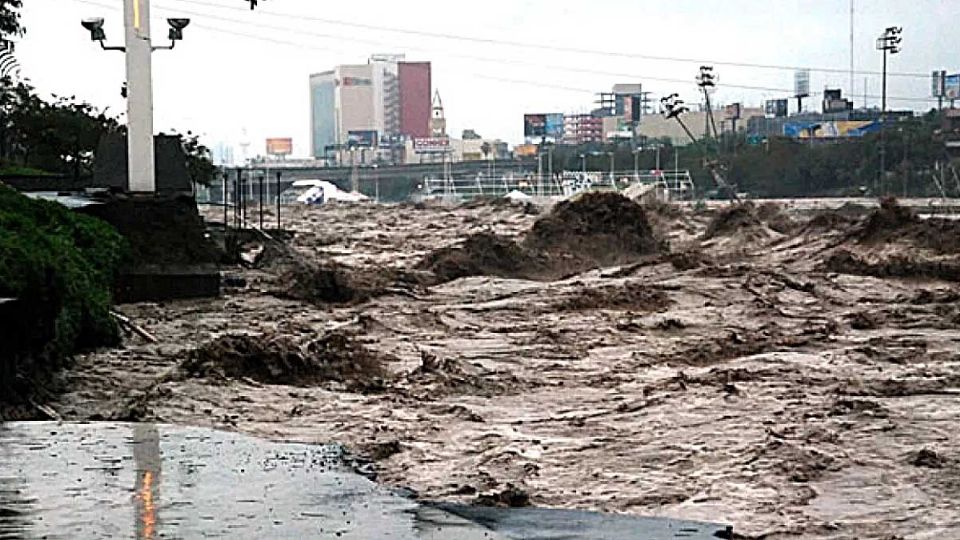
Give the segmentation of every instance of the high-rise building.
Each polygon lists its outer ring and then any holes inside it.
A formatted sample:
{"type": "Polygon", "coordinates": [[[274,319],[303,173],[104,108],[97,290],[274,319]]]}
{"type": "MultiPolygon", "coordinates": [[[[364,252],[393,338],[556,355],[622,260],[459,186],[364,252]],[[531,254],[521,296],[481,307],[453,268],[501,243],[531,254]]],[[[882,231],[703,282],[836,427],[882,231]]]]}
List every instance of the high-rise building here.
{"type": "Polygon", "coordinates": [[[311,104],[311,143],[312,155],[317,158],[321,158],[327,156],[327,148],[336,145],[338,141],[338,133],[336,113],[336,93],[337,85],[334,71],[327,72],[311,75],[310,80],[311,104]]]}
{"type": "Polygon", "coordinates": [[[327,148],[355,144],[362,146],[379,146],[384,139],[394,141],[405,136],[413,139],[429,135],[431,77],[430,64],[426,62],[406,63],[401,55],[372,55],[367,64],[337,66],[332,70],[311,76],[311,127],[313,156],[319,158],[325,157],[327,148]]]}
{"type": "Polygon", "coordinates": [[[432,79],[431,66],[430,62],[401,62],[398,69],[400,109],[399,133],[412,138],[426,138],[430,136],[432,79]]]}

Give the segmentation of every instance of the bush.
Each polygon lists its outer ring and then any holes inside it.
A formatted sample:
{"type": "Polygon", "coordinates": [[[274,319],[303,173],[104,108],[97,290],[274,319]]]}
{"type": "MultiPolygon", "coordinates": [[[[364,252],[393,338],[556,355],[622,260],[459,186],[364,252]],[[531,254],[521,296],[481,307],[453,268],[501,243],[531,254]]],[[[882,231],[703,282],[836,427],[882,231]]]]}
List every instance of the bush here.
{"type": "MultiPolygon", "coordinates": [[[[15,317],[9,315],[0,322],[7,337],[0,346],[2,373],[23,375],[29,380],[39,373],[55,368],[63,358],[79,350],[118,343],[118,330],[110,315],[111,293],[117,270],[127,254],[126,242],[111,226],[97,219],[78,214],[56,203],[32,200],[0,183],[0,297],[18,298],[15,317]]],[[[0,386],[10,387],[11,380],[0,380],[0,386]]]]}

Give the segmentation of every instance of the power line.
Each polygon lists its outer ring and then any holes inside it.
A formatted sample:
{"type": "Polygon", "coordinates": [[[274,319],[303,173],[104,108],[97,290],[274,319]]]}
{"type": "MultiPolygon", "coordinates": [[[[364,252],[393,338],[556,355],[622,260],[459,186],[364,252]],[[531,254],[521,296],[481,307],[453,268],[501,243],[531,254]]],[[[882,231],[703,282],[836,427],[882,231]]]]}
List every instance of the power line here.
{"type": "MultiPolygon", "coordinates": [[[[616,72],[519,60],[488,57],[459,53],[444,52],[443,54],[459,58],[499,65],[512,65],[577,73],[678,84],[693,85],[696,80],[639,75],[635,73],[616,72]]],[[[257,23],[171,7],[158,4],[157,8],[174,11],[183,14],[207,18],[217,21],[242,25],[255,25],[259,28],[285,33],[292,33],[320,39],[333,39],[358,43],[379,47],[389,45],[383,42],[332,34],[320,33],[294,28],[257,23]]],[[[330,47],[321,47],[221,28],[196,22],[195,26],[217,32],[300,48],[308,48],[330,52],[330,47]]],[[[791,94],[793,89],[729,83],[723,83],[723,87],[743,90],[791,94]]],[[[927,102],[933,98],[890,97],[898,101],[927,102]]],[[[73,0],[79,2],[107,9],[120,9],[113,6],[109,6],[89,0],[73,0]]],[[[408,49],[426,52],[435,52],[431,49],[413,46],[408,49]]],[[[487,79],[496,80],[492,77],[481,77],[487,79]]],[[[352,52],[341,49],[340,52],[352,52]]],[[[506,80],[503,82],[517,82],[506,80]]]]}
{"type": "MultiPolygon", "coordinates": [[[[333,25],[433,38],[491,45],[508,46],[549,51],[593,55],[618,57],[656,61],[702,64],[760,69],[797,71],[802,70],[824,73],[847,74],[849,70],[842,68],[814,67],[727,61],[712,59],[677,57],[592,49],[515,41],[401,28],[297,14],[273,12],[263,8],[258,13],[275,17],[316,22],[333,25]]],[[[171,1],[224,10],[247,12],[247,9],[195,0],[169,0],[171,1]]],[[[887,76],[895,76],[928,79],[929,73],[887,72],[887,76]]],[[[862,70],[854,73],[862,75],[882,76],[882,72],[862,70]]]]}

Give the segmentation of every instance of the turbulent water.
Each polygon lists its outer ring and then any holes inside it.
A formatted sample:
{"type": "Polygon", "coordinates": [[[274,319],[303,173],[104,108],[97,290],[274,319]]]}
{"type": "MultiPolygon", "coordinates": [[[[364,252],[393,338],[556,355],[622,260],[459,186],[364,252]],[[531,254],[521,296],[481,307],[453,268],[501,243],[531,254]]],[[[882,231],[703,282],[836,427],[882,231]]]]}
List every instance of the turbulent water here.
{"type": "Polygon", "coordinates": [[[702,237],[715,212],[650,212],[654,229],[670,242],[673,255],[651,256],[624,266],[590,270],[547,282],[475,276],[435,285],[419,273],[398,282],[394,275],[412,271],[429,252],[485,231],[520,241],[538,216],[521,207],[490,205],[454,208],[368,205],[284,208],[284,225],[297,233],[290,245],[301,258],[340,264],[352,278],[392,275],[377,293],[342,306],[284,299],[281,274],[268,268],[226,270],[244,281],[218,299],[121,306],[121,310],[161,341],[153,345],[131,335],[123,348],[83,356],[61,381],[71,390],[51,405],[67,419],[121,417],[224,428],[278,440],[341,443],[375,460],[381,481],[410,488],[427,498],[464,502],[519,503],[732,523],[745,538],[960,538],[960,287],[937,269],[955,266],[957,256],[893,235],[880,243],[863,243],[850,236],[864,217],[826,217],[805,226],[812,214],[787,210],[786,219],[765,217],[702,237]],[[265,385],[249,378],[185,377],[177,367],[197,346],[228,333],[280,335],[305,345],[332,330],[349,336],[382,360],[390,375],[360,388],[339,381],[307,386],[265,385]],[[925,263],[894,277],[860,275],[905,257],[925,263]],[[870,264],[867,269],[829,269],[826,261],[841,249],[870,264]]]}

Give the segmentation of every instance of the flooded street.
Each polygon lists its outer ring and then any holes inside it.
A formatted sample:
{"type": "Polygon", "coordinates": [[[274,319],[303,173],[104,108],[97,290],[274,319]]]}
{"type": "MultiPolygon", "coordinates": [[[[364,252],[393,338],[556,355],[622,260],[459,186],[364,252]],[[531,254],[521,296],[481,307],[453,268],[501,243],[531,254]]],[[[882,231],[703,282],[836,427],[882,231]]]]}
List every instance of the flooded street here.
{"type": "MultiPolygon", "coordinates": [[[[730,523],[743,538],[960,538],[960,317],[956,251],[946,244],[934,246],[910,223],[871,221],[866,209],[845,217],[841,209],[822,216],[794,211],[731,217],[708,211],[648,209],[651,225],[670,250],[592,269],[566,258],[570,272],[523,280],[499,270],[448,280],[426,279],[441,267],[421,263],[430,253],[482,232],[522,241],[542,215],[525,206],[478,204],[454,208],[362,205],[284,208],[284,227],[295,233],[288,245],[300,259],[340,265],[356,283],[386,282],[338,303],[310,301],[294,291],[285,264],[271,264],[269,247],[247,246],[262,257],[251,267],[226,269],[234,286],[220,299],[124,305],[119,309],[160,341],[156,344],[128,335],[123,348],[84,355],[61,378],[68,391],[50,405],[67,420],[133,420],[224,429],[277,441],[340,444],[373,461],[381,483],[413,489],[421,498],[449,502],[576,509],[730,523]],[[384,370],[367,377],[359,363],[330,377],[277,384],[211,363],[216,351],[237,351],[252,344],[231,336],[245,336],[260,344],[306,350],[326,335],[358,359],[375,358],[384,370]]],[[[215,505],[218,481],[202,486],[191,475],[210,474],[200,463],[245,457],[225,451],[215,458],[165,465],[160,483],[165,501],[177,501],[185,490],[205,490],[215,505]]],[[[145,482],[126,469],[115,480],[92,452],[83,466],[99,468],[99,485],[137,497],[145,482]]],[[[373,496],[367,484],[329,471],[312,482],[357,482],[358,500],[373,496]]],[[[187,506],[172,513],[202,528],[207,510],[187,506]]],[[[260,491],[254,504],[287,498],[291,493],[260,491]]],[[[298,527],[294,505],[277,516],[284,526],[298,527]]],[[[326,452],[317,449],[300,467],[320,467],[326,452]]],[[[244,505],[221,500],[224,511],[243,519],[244,505]]],[[[379,519],[348,503],[354,520],[379,519]]],[[[164,439],[174,455],[185,434],[164,439]]],[[[118,432],[112,444],[130,446],[128,433],[118,432]]],[[[103,510],[135,515],[130,505],[103,510]]],[[[129,516],[130,527],[147,525],[129,516]]]]}

